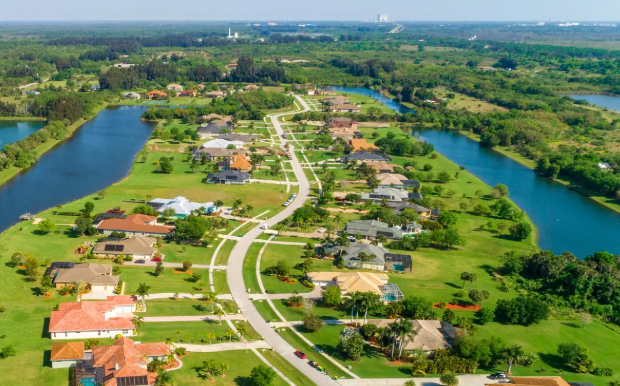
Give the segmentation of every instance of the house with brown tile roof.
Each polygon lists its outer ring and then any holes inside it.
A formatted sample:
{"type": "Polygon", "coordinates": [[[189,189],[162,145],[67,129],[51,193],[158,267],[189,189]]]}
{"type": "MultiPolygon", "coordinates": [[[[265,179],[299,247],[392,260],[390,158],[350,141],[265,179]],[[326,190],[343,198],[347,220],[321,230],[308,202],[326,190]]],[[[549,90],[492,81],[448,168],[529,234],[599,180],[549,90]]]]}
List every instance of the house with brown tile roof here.
{"type": "Polygon", "coordinates": [[[169,84],[167,87],[168,90],[173,90],[177,92],[182,92],[184,90],[183,86],[182,86],[178,84],[169,84]]]}
{"type": "Polygon", "coordinates": [[[389,278],[388,275],[379,273],[357,272],[312,272],[307,275],[315,284],[322,287],[328,285],[337,285],[345,295],[355,292],[370,292],[381,295],[382,294],[381,287],[387,283],[389,278]]]}
{"type": "Polygon", "coordinates": [[[225,96],[224,92],[217,90],[219,91],[211,91],[206,94],[206,97],[209,98],[222,98],[225,96]]]}
{"type": "Polygon", "coordinates": [[[395,168],[400,167],[399,165],[393,164],[389,164],[384,161],[365,161],[367,162],[363,162],[370,168],[371,168],[375,170],[377,174],[384,173],[393,173],[395,168]]]}
{"type": "Polygon", "coordinates": [[[171,235],[173,231],[172,228],[156,224],[157,217],[140,214],[132,214],[123,219],[107,219],[100,222],[96,227],[100,234],[109,234],[115,231],[118,232],[123,232],[128,235],[137,236],[167,236],[171,235]]]}
{"type": "MultiPolygon", "coordinates": [[[[416,333],[413,337],[407,340],[403,348],[406,350],[422,350],[426,352],[431,352],[440,349],[450,349],[453,340],[457,335],[456,330],[453,326],[445,322],[437,320],[415,320],[410,320],[413,324],[413,329],[416,333]]],[[[384,328],[388,327],[397,320],[391,319],[382,319],[380,320],[370,320],[369,323],[375,324],[379,327],[384,328]]]]}
{"type": "Polygon", "coordinates": [[[70,342],[68,343],[52,343],[52,346],[50,358],[52,368],[67,368],[75,365],[77,361],[85,359],[85,355],[84,342],[70,342]]]}
{"type": "Polygon", "coordinates": [[[347,104],[349,103],[349,99],[347,97],[340,95],[335,96],[329,97],[324,99],[324,101],[331,105],[347,104]]]}
{"type": "Polygon", "coordinates": [[[197,93],[197,90],[184,90],[179,93],[178,96],[183,97],[196,97],[197,93]]]}
{"type": "Polygon", "coordinates": [[[354,120],[350,118],[346,117],[332,117],[329,121],[329,127],[332,128],[337,128],[341,127],[345,128],[349,128],[353,130],[357,130],[357,122],[354,120]]]}
{"type": "Polygon", "coordinates": [[[141,236],[137,236],[132,238],[118,239],[109,239],[98,242],[91,252],[98,257],[109,258],[113,258],[121,254],[132,258],[133,259],[152,259],[158,251],[154,246],[157,240],[153,237],[141,236]]]}
{"type": "Polygon", "coordinates": [[[96,299],[105,299],[109,296],[113,295],[119,281],[119,276],[112,275],[112,264],[107,264],[85,263],[83,264],[74,264],[65,268],[61,268],[47,272],[52,278],[54,288],[59,289],[67,286],[74,287],[78,282],[82,282],[87,285],[85,298],[96,299]]]}
{"type": "Polygon", "coordinates": [[[149,372],[146,365],[154,359],[165,360],[172,352],[170,347],[165,343],[134,343],[130,338],[117,338],[111,346],[95,346],[92,350],[92,359],[83,361],[83,366],[78,366],[78,370],[83,371],[76,371],[76,380],[77,384],[88,378],[95,378],[95,385],[110,386],[123,386],[127,385],[146,386],[156,385],[157,373],[149,372]]]}
{"type": "Polygon", "coordinates": [[[132,321],[133,313],[136,308],[136,299],[131,296],[111,296],[105,301],[88,301],[61,303],[58,310],[51,312],[49,331],[52,339],[77,339],[100,338],[112,338],[119,334],[123,336],[133,336],[135,327],[132,321]]]}
{"type": "Polygon", "coordinates": [[[360,106],[354,104],[348,103],[343,103],[341,104],[337,104],[329,106],[327,110],[330,112],[344,112],[355,113],[359,113],[362,111],[361,110],[360,106]]]}
{"type": "Polygon", "coordinates": [[[254,84],[249,84],[244,87],[245,92],[246,91],[255,91],[259,89],[260,87],[254,84]]]}

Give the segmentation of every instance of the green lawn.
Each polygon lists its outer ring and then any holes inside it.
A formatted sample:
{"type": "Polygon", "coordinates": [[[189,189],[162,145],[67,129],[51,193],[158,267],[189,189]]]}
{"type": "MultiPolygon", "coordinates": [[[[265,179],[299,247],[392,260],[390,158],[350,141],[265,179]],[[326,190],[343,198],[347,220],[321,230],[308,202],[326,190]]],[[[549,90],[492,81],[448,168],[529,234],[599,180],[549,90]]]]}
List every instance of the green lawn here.
{"type": "Polygon", "coordinates": [[[278,352],[270,350],[262,350],[261,353],[268,361],[288,378],[294,383],[299,386],[314,386],[315,384],[308,378],[280,355],[278,352]]]}
{"type": "Polygon", "coordinates": [[[351,366],[351,371],[363,378],[401,378],[411,376],[411,368],[409,364],[393,364],[386,359],[382,353],[368,345],[365,346],[365,354],[357,361],[343,360],[336,349],[339,334],[345,327],[341,325],[324,325],[318,332],[312,333],[308,333],[304,332],[304,335],[318,347],[347,367],[351,366]]]}
{"type": "Polygon", "coordinates": [[[296,349],[305,353],[309,361],[316,361],[320,365],[326,369],[327,373],[330,377],[338,376],[340,378],[344,377],[349,379],[349,376],[334,364],[316,351],[291,330],[287,328],[281,328],[277,330],[283,338],[296,349]]]}
{"type": "MultiPolygon", "coordinates": [[[[229,341],[226,332],[230,329],[228,325],[224,320],[220,326],[219,321],[212,321],[208,322],[202,321],[185,321],[181,322],[154,322],[144,323],[143,327],[139,330],[136,339],[146,342],[162,342],[169,338],[174,342],[200,344],[201,333],[204,340],[204,344],[209,344],[206,333],[211,333],[215,335],[217,339],[213,339],[213,343],[219,343],[220,338],[224,341],[229,341]]],[[[233,336],[233,341],[238,341],[237,337],[233,336]]]]}
{"type": "Polygon", "coordinates": [[[213,275],[213,279],[214,283],[215,291],[218,294],[226,294],[230,293],[230,291],[227,282],[227,275],[226,271],[224,271],[214,270],[213,275]]]}
{"type": "Polygon", "coordinates": [[[161,293],[165,292],[178,293],[189,293],[195,288],[200,288],[201,283],[205,284],[204,288],[208,289],[208,271],[205,269],[192,269],[191,271],[203,275],[198,284],[187,280],[190,276],[190,274],[170,268],[165,268],[163,273],[160,277],[156,277],[152,274],[154,267],[131,267],[127,266],[122,268],[120,279],[126,283],[125,294],[135,294],[139,284],[146,283],[150,288],[150,293],[161,293]]]}
{"type": "MultiPolygon", "coordinates": [[[[290,307],[285,300],[274,299],[273,302],[280,313],[285,317],[287,321],[298,321],[302,320],[306,313],[305,309],[303,307],[297,308],[290,307]]],[[[314,307],[313,312],[324,320],[333,319],[346,319],[350,317],[349,313],[345,310],[343,310],[332,308],[321,307],[317,305],[314,307]]]]}
{"type": "MultiPolygon", "coordinates": [[[[262,255],[260,267],[262,280],[266,290],[269,293],[291,293],[296,290],[301,293],[305,292],[309,292],[313,289],[304,286],[298,281],[302,276],[302,272],[292,267],[304,261],[302,256],[303,250],[301,246],[269,244],[262,255]],[[286,283],[276,277],[262,273],[269,267],[276,265],[278,261],[285,261],[291,270],[290,278],[297,280],[295,283],[286,283]]],[[[316,263],[312,270],[319,270],[318,266],[327,265],[323,262],[316,263]]]]}
{"type": "MultiPolygon", "coordinates": [[[[250,386],[250,374],[252,369],[260,364],[264,364],[258,356],[251,351],[238,350],[213,353],[191,353],[182,359],[184,364],[182,368],[172,372],[173,378],[176,385],[189,386],[202,386],[206,384],[217,386],[250,386]],[[205,360],[213,360],[217,363],[223,363],[228,364],[230,368],[226,372],[226,377],[219,376],[212,382],[202,377],[198,371],[205,360]]],[[[280,377],[278,376],[274,379],[273,386],[285,386],[289,385],[280,377]]]]}
{"type": "Polygon", "coordinates": [[[256,308],[266,321],[275,322],[277,322],[282,321],[281,320],[273,310],[266,300],[255,300],[253,303],[256,308]]]}
{"type": "Polygon", "coordinates": [[[211,312],[211,303],[205,301],[180,298],[175,300],[169,299],[155,299],[146,301],[147,309],[147,313],[141,313],[140,316],[148,317],[161,316],[190,316],[195,315],[214,316],[211,312]]]}
{"type": "Polygon", "coordinates": [[[256,273],[256,263],[259,251],[263,246],[263,244],[253,243],[250,247],[243,262],[243,273],[244,283],[250,293],[261,293],[257,278],[256,273]]]}
{"type": "Polygon", "coordinates": [[[215,244],[208,247],[202,247],[190,245],[184,245],[171,241],[163,244],[159,251],[165,255],[164,261],[168,263],[181,263],[186,260],[190,261],[194,264],[210,264],[211,259],[216,246],[215,244]]]}
{"type": "MultiPolygon", "coordinates": [[[[232,240],[222,239],[222,245],[219,250],[215,260],[215,265],[226,265],[230,256],[230,254],[236,243],[236,241],[232,240]]],[[[238,231],[237,233],[242,234],[238,231]]]]}

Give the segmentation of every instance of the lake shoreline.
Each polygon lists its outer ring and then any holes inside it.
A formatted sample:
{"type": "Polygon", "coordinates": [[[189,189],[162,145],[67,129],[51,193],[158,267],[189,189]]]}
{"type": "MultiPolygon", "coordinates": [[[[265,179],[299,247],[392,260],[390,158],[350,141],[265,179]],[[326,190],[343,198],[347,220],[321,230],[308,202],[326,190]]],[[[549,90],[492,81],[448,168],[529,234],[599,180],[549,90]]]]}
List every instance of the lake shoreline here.
{"type": "MultiPolygon", "coordinates": [[[[559,184],[589,199],[595,203],[620,214],[620,205],[616,206],[613,204],[605,203],[598,198],[590,195],[578,187],[572,186],[570,182],[568,181],[557,179],[553,179],[549,178],[549,180],[559,184]]],[[[509,158],[530,169],[534,172],[535,168],[534,161],[533,161],[518,154],[512,154],[511,149],[503,147],[495,147],[490,149],[509,158]]],[[[459,134],[463,135],[479,143],[480,141],[479,135],[466,132],[461,130],[459,134]]]]}
{"type": "MultiPolygon", "coordinates": [[[[39,158],[49,151],[71,138],[77,131],[80,128],[86,123],[96,118],[100,112],[110,105],[104,102],[102,105],[97,106],[94,112],[94,116],[92,118],[88,119],[81,118],[67,127],[69,130],[66,137],[61,140],[56,140],[51,138],[46,142],[39,145],[35,150],[39,158]]],[[[0,187],[21,173],[26,171],[36,165],[40,161],[38,159],[34,164],[27,168],[19,168],[12,166],[0,173],[0,187]]],[[[32,121],[46,121],[47,119],[35,117],[24,118],[18,117],[2,117],[2,120],[19,121],[25,120],[32,121]]],[[[46,128],[45,126],[40,129],[46,128]]]]}

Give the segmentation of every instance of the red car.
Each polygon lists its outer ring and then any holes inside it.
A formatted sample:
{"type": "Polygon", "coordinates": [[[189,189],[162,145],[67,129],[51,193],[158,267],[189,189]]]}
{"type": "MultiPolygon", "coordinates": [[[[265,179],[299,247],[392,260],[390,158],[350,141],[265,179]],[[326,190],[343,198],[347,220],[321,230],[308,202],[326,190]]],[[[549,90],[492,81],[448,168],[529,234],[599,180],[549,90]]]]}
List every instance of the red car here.
{"type": "Polygon", "coordinates": [[[306,354],[300,351],[295,351],[295,355],[302,359],[307,359],[307,358],[306,354]]]}

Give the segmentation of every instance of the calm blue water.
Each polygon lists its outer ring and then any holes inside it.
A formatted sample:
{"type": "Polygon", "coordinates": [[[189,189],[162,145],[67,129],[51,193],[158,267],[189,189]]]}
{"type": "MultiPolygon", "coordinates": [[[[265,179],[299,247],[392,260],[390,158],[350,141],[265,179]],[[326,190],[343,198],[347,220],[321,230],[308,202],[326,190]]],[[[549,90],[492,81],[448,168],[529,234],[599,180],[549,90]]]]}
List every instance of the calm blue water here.
{"type": "Polygon", "coordinates": [[[7,144],[16,142],[25,138],[45,126],[45,122],[39,121],[0,121],[0,148],[7,144]]]}
{"type": "Polygon", "coordinates": [[[141,150],[156,125],[139,120],[146,106],[134,107],[115,107],[104,110],[93,120],[84,124],[71,138],[44,154],[33,167],[24,171],[0,187],[0,231],[3,231],[18,221],[20,215],[26,212],[36,213],[48,208],[69,202],[105,188],[118,181],[129,173],[135,155],[141,150]]]}
{"type": "Polygon", "coordinates": [[[597,95],[591,94],[593,95],[569,95],[571,98],[585,100],[590,103],[590,104],[608,108],[613,110],[620,111],[620,97],[616,96],[604,95],[597,95]]]}
{"type": "MultiPolygon", "coordinates": [[[[615,254],[620,254],[620,238],[618,234],[620,223],[620,215],[573,191],[548,179],[539,177],[530,169],[490,149],[480,147],[478,143],[452,130],[426,130],[414,133],[433,144],[437,151],[459,165],[464,166],[467,170],[490,186],[500,183],[507,185],[510,191],[510,197],[521,209],[525,210],[538,229],[540,248],[559,253],[569,251],[582,258],[596,251],[608,251],[615,254]]],[[[396,111],[412,111],[392,101],[375,91],[362,88],[352,88],[334,87],[339,91],[370,95],[396,111]]]]}

